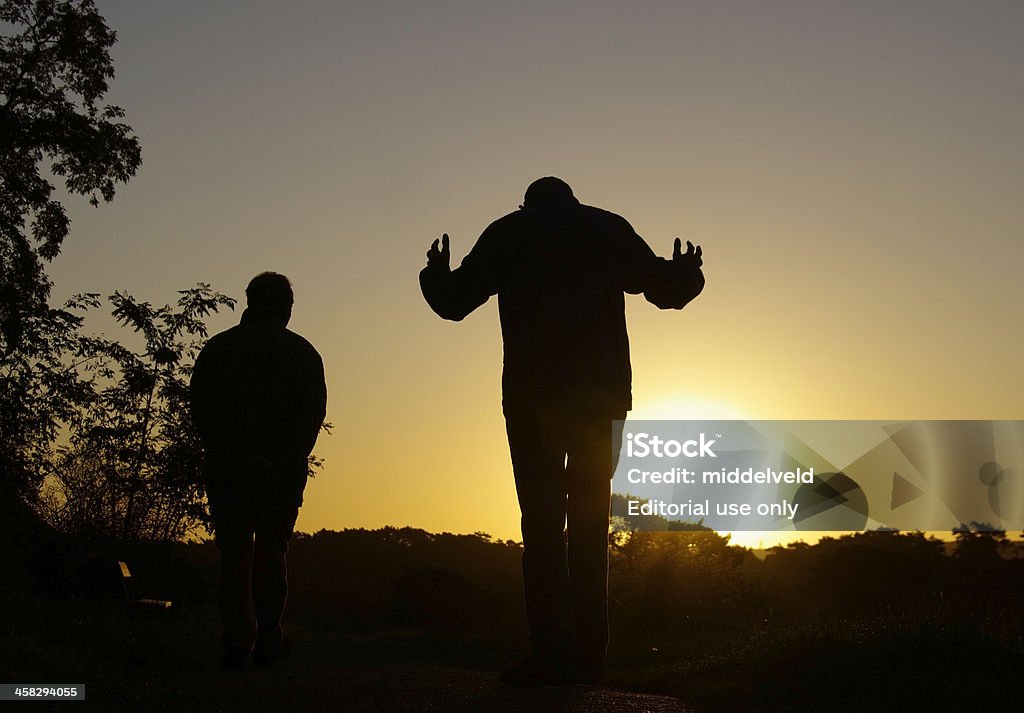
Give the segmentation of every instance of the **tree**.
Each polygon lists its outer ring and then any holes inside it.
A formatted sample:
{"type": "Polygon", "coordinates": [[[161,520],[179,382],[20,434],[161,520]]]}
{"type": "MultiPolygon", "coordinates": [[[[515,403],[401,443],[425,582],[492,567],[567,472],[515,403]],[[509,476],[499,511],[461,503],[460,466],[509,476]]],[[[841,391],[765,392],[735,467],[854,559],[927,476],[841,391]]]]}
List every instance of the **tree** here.
{"type": "Polygon", "coordinates": [[[39,506],[44,519],[63,532],[106,536],[126,540],[178,540],[207,519],[201,476],[201,447],[189,409],[189,379],[194,361],[208,334],[204,319],[224,307],[233,308],[236,301],[203,284],[180,292],[176,304],[155,307],[118,291],[109,297],[116,321],[142,338],[138,349],[132,349],[113,339],[88,339],[76,367],[81,381],[91,389],[67,418],[69,442],[55,453],[39,506]]]}
{"type": "Polygon", "coordinates": [[[5,394],[0,409],[0,488],[31,493],[34,452],[45,448],[63,409],[80,389],[70,373],[58,368],[76,338],[78,310],[89,305],[74,300],[66,309],[52,309],[47,305],[51,284],[45,274],[44,263],[55,258],[69,232],[70,221],[49,177],[61,178],[67,193],[87,196],[93,205],[114,199],[116,185],[130,180],[141,164],[140,146],[130,127],[118,121],[125,115],[121,108],[102,104],[114,71],[109,50],[117,40],[91,0],[0,0],[0,22],[8,26],[0,39],[0,389],[5,394]]]}
{"type": "Polygon", "coordinates": [[[1010,542],[1006,536],[1005,530],[999,529],[988,523],[973,521],[966,524],[961,524],[951,530],[957,543],[953,555],[961,561],[976,563],[990,563],[997,562],[1002,556],[1002,552],[1008,550],[1010,542]]]}
{"type": "Polygon", "coordinates": [[[27,328],[18,347],[0,356],[0,458],[0,500],[5,501],[13,496],[19,500],[32,501],[45,474],[45,465],[50,455],[50,448],[61,423],[71,418],[80,404],[89,398],[91,386],[73,366],[77,360],[90,358],[96,345],[79,333],[86,311],[100,304],[94,294],[76,296],[56,310],[45,307],[26,317],[27,328]]]}

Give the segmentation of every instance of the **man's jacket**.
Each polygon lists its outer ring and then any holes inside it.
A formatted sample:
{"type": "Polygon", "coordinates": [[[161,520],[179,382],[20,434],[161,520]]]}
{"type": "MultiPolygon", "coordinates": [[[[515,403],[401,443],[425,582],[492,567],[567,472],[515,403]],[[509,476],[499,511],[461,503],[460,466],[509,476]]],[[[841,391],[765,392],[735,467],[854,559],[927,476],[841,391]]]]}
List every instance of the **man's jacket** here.
{"type": "Polygon", "coordinates": [[[566,199],[516,211],[490,224],[456,271],[439,264],[429,265],[419,274],[422,292],[429,305],[442,318],[458,321],[497,294],[504,346],[503,405],[506,415],[554,404],[577,406],[612,417],[631,409],[631,371],[624,308],[624,293],[642,294],[661,309],[681,309],[702,291],[705,278],[693,261],[660,259],[622,216],[566,199]]]}
{"type": "Polygon", "coordinates": [[[252,494],[261,499],[285,498],[300,503],[308,472],[307,463],[326,413],[326,390],[322,359],[310,342],[283,327],[249,318],[245,313],[240,324],[211,338],[197,358],[191,381],[192,414],[206,451],[206,481],[210,501],[252,494]]]}

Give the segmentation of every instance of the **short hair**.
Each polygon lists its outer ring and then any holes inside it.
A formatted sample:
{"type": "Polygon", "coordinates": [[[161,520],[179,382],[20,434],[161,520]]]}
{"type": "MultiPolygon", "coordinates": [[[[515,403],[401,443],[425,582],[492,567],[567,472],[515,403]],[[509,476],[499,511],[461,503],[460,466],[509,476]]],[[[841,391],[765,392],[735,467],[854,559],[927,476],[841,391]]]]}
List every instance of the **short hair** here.
{"type": "Polygon", "coordinates": [[[564,180],[551,176],[536,179],[527,189],[524,198],[524,207],[530,207],[544,203],[575,198],[571,188],[564,180]]]}
{"type": "Polygon", "coordinates": [[[255,276],[249,283],[245,291],[248,306],[257,308],[268,307],[285,307],[290,308],[294,302],[294,298],[291,284],[287,277],[281,274],[267,271],[255,276]]]}

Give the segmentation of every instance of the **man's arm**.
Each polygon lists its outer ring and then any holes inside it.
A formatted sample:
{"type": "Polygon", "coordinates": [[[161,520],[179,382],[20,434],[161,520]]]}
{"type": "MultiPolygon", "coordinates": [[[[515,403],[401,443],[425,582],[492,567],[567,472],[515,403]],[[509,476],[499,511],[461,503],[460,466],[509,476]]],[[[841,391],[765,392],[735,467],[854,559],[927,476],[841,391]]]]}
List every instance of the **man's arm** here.
{"type": "Polygon", "coordinates": [[[202,350],[196,359],[190,381],[190,402],[192,418],[204,447],[210,448],[212,444],[220,444],[227,440],[223,426],[224,419],[222,414],[218,413],[222,397],[218,392],[219,380],[218,370],[215,364],[216,358],[208,347],[202,350]]]}
{"type": "Polygon", "coordinates": [[[247,444],[237,410],[231,407],[236,401],[228,385],[232,372],[232,366],[225,356],[223,346],[211,340],[196,358],[190,382],[190,396],[192,417],[205,452],[204,482],[210,497],[217,497],[222,491],[230,472],[240,469],[258,470],[268,467],[266,459],[252,452],[247,444]]]}
{"type": "Polygon", "coordinates": [[[661,309],[682,309],[703,291],[705,280],[702,270],[702,252],[700,246],[695,247],[691,242],[687,240],[687,251],[684,255],[681,250],[681,240],[677,237],[674,242],[673,258],[670,262],[659,257],[657,265],[653,270],[647,287],[644,291],[645,299],[661,309]]]}
{"type": "Polygon", "coordinates": [[[642,238],[623,220],[625,235],[623,239],[624,291],[631,294],[643,293],[646,300],[661,309],[681,309],[701,293],[704,287],[705,279],[701,269],[702,263],[702,248],[687,241],[687,252],[682,253],[680,238],[675,238],[672,260],[667,260],[656,255],[642,238]]]}
{"type": "Polygon", "coordinates": [[[288,381],[287,399],[290,403],[284,418],[280,422],[282,431],[280,456],[282,464],[304,462],[313,451],[326,415],[327,392],[322,358],[315,348],[301,337],[292,334],[293,355],[291,361],[291,377],[288,381]]]}
{"type": "Polygon", "coordinates": [[[490,296],[497,293],[497,282],[491,246],[486,230],[476,245],[464,259],[461,266],[454,271],[450,270],[450,247],[448,234],[442,236],[440,250],[436,239],[427,254],[428,263],[419,276],[422,293],[430,308],[443,319],[460,321],[488,300],[490,296]]]}
{"type": "Polygon", "coordinates": [[[322,358],[313,348],[310,358],[310,378],[306,395],[306,405],[304,411],[309,415],[305,430],[306,440],[304,450],[307,457],[313,449],[326,416],[327,392],[322,358]]]}

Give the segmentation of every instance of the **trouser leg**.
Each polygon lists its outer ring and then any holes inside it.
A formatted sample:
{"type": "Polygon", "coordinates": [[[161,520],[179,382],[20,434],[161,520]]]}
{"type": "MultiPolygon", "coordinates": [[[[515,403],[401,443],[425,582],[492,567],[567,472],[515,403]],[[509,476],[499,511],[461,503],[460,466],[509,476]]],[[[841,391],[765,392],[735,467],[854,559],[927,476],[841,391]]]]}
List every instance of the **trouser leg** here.
{"type": "Polygon", "coordinates": [[[571,620],[580,658],[588,666],[599,669],[603,663],[608,643],[608,532],[610,509],[610,482],[618,456],[618,446],[621,439],[621,425],[616,426],[614,435],[611,419],[585,418],[575,421],[571,430],[566,472],[568,489],[567,520],[571,620]]]}
{"type": "Polygon", "coordinates": [[[251,590],[253,559],[253,526],[249,519],[237,513],[215,515],[215,534],[217,546],[220,552],[221,566],[218,601],[224,631],[221,639],[226,650],[251,649],[256,637],[257,625],[251,590]]]}
{"type": "Polygon", "coordinates": [[[281,622],[287,599],[287,566],[286,555],[297,515],[297,508],[285,508],[261,513],[257,519],[253,560],[253,575],[252,588],[259,644],[269,646],[277,646],[284,640],[281,622]]]}
{"type": "Polygon", "coordinates": [[[522,515],[522,532],[524,547],[522,562],[527,619],[534,653],[543,657],[555,657],[563,654],[569,639],[568,604],[568,568],[566,556],[565,522],[566,490],[564,465],[566,452],[557,434],[540,422],[539,418],[529,415],[506,418],[506,424],[518,498],[522,515]]]}

